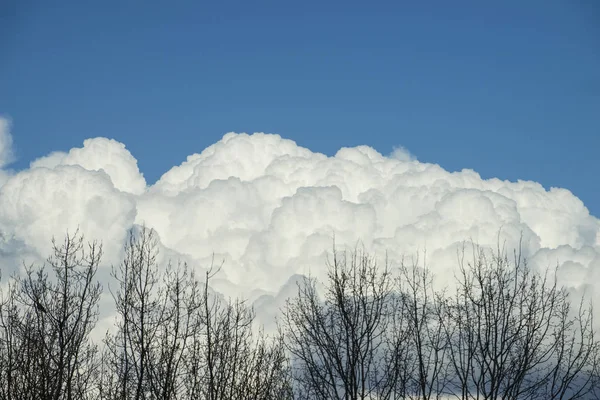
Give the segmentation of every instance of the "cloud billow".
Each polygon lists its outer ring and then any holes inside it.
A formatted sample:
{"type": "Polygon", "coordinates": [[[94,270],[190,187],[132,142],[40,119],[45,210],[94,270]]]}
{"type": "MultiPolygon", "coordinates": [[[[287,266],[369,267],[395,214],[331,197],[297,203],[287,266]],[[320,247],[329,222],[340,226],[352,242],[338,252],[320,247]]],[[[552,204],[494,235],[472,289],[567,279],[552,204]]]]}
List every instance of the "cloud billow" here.
{"type": "MultiPolygon", "coordinates": [[[[539,183],[524,181],[512,182],[495,179],[484,180],[474,171],[449,172],[437,165],[419,162],[403,148],[386,157],[369,147],[342,148],[332,157],[313,152],[277,135],[259,133],[251,135],[228,133],[219,141],[166,172],[154,185],[148,186],[133,157],[122,143],[104,138],[87,139],[81,147],[65,153],[57,152],[32,162],[29,169],[8,175],[0,189],[0,255],[2,264],[13,263],[22,254],[24,258],[41,260],[48,255],[51,236],[61,237],[68,230],[80,229],[88,239],[101,239],[105,246],[107,270],[110,263],[118,262],[127,231],[137,224],[156,229],[168,257],[187,261],[199,269],[207,267],[213,254],[225,263],[216,288],[229,295],[242,295],[259,300],[264,310],[273,310],[298,274],[322,275],[334,235],[337,246],[354,246],[358,241],[382,258],[386,252],[391,261],[426,250],[428,264],[442,283],[453,275],[457,251],[465,240],[472,240],[484,246],[497,246],[499,238],[509,249],[518,246],[521,237],[524,252],[532,266],[542,268],[558,265],[559,280],[574,290],[581,290],[599,280],[600,262],[600,221],[589,213],[583,203],[568,190],[556,188],[545,190],[539,183]]],[[[10,147],[0,154],[10,154],[10,147]]]]}

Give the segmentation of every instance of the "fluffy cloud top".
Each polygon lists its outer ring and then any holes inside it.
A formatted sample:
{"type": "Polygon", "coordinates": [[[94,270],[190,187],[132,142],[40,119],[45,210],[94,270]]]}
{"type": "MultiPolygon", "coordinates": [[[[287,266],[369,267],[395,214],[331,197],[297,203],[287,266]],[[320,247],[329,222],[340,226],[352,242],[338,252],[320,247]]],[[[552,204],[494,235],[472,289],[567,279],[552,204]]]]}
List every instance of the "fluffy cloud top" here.
{"type": "Polygon", "coordinates": [[[125,147],[125,145],[114,140],[104,138],[86,139],[82,148],[74,148],[67,153],[59,152],[55,152],[34,161],[30,165],[31,169],[42,167],[52,169],[60,165],[77,165],[91,171],[102,171],[108,174],[114,186],[121,191],[134,194],[139,194],[143,193],[146,187],[146,182],[139,170],[137,165],[137,161],[125,147]]]}
{"type": "Polygon", "coordinates": [[[147,187],[136,161],[123,144],[105,138],[87,139],[83,146],[65,153],[53,153],[32,163],[31,168],[13,175],[0,190],[0,247],[4,254],[44,254],[48,249],[49,238],[79,226],[88,237],[103,239],[110,260],[116,260],[127,230],[138,223],[155,228],[170,256],[188,260],[200,268],[207,266],[213,254],[225,261],[220,281],[215,281],[216,288],[231,295],[241,294],[258,300],[262,310],[273,310],[299,274],[322,275],[334,235],[337,244],[353,246],[359,241],[382,257],[386,251],[392,260],[427,249],[427,263],[442,281],[453,275],[458,250],[465,240],[473,240],[485,246],[496,246],[499,236],[508,248],[515,247],[522,236],[524,252],[534,267],[559,266],[559,279],[574,290],[582,290],[600,279],[600,221],[591,215],[581,201],[567,190],[554,188],[546,190],[536,182],[485,180],[473,171],[448,172],[437,165],[418,162],[408,151],[398,148],[388,158],[369,147],[341,148],[333,158],[313,152],[277,135],[228,133],[221,140],[166,172],[155,185],[147,187]]]}

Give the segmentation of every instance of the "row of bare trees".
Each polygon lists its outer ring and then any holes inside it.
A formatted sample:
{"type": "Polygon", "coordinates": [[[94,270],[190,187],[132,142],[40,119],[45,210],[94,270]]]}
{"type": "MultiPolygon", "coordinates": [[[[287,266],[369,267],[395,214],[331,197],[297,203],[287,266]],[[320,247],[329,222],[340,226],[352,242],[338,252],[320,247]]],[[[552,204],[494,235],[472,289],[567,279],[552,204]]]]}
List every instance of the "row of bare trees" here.
{"type": "Polygon", "coordinates": [[[200,399],[212,400],[235,399],[286,399],[292,396],[288,363],[281,337],[268,337],[253,327],[254,311],[241,300],[227,301],[210,291],[209,282],[219,268],[210,268],[202,282],[184,265],[160,267],[157,262],[157,241],[152,230],[142,230],[138,236],[131,235],[126,247],[123,262],[111,271],[116,288],[110,288],[116,311],[115,327],[100,344],[91,343],[90,334],[98,319],[101,287],[95,278],[103,249],[94,242],[86,248],[80,235],[69,235],[61,245],[54,243],[54,254],[43,267],[26,266],[24,277],[18,275],[10,279],[3,289],[0,301],[0,400],[124,399],[200,399]]]}
{"type": "Polygon", "coordinates": [[[416,262],[401,264],[395,275],[387,264],[378,267],[376,260],[363,252],[334,254],[323,297],[319,296],[317,279],[307,279],[299,289],[298,296],[290,300],[283,312],[285,342],[290,354],[296,394],[309,399],[447,399],[598,399],[600,392],[600,348],[594,332],[592,308],[581,301],[572,305],[567,292],[558,286],[554,277],[534,273],[516,252],[512,260],[502,250],[490,254],[474,246],[472,261],[467,263],[461,256],[454,291],[449,293],[433,290],[431,273],[416,262]]]}
{"type": "Polygon", "coordinates": [[[108,289],[116,309],[115,326],[99,344],[89,338],[97,322],[102,289],[96,278],[103,248],[97,243],[85,244],[80,234],[68,235],[62,244],[53,243],[53,253],[45,266],[26,266],[23,274],[12,276],[3,284],[0,299],[0,400],[41,399],[165,400],[186,399],[344,399],[600,399],[600,348],[595,335],[591,306],[581,301],[572,302],[567,292],[556,284],[554,270],[541,275],[530,269],[517,251],[510,259],[504,250],[489,252],[475,246],[467,262],[464,250],[459,256],[455,285],[446,291],[434,290],[433,277],[423,261],[414,260],[393,266],[387,260],[382,264],[365,251],[333,252],[324,282],[308,276],[298,286],[298,293],[282,307],[276,335],[265,335],[256,325],[253,309],[241,300],[227,300],[210,290],[209,282],[220,268],[211,266],[201,280],[185,265],[158,265],[158,242],[151,230],[144,229],[129,238],[122,263],[112,269],[112,283],[108,289]]]}
{"type": "Polygon", "coordinates": [[[216,295],[210,293],[209,280],[219,269],[210,268],[202,285],[185,265],[174,268],[169,265],[162,275],[156,262],[157,244],[152,232],[144,230],[138,238],[132,236],[127,246],[123,263],[112,272],[119,288],[113,293],[118,317],[115,333],[107,335],[101,364],[102,368],[99,399],[203,399],[211,400],[234,399],[284,399],[290,392],[287,361],[279,338],[272,339],[253,331],[254,312],[242,301],[226,302],[216,295]]]}

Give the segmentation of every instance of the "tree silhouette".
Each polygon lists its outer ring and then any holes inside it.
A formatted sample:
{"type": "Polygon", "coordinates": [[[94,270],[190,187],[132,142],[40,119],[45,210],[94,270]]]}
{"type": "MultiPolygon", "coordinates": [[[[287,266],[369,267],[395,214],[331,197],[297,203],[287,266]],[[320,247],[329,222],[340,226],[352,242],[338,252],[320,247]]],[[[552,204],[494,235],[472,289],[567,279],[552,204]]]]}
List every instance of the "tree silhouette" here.
{"type": "Polygon", "coordinates": [[[11,278],[7,292],[3,293],[0,311],[0,399],[40,399],[44,400],[83,399],[90,397],[98,367],[97,348],[89,341],[89,335],[98,318],[98,304],[101,288],[95,277],[102,253],[102,247],[94,242],[85,246],[82,236],[77,232],[72,235],[67,235],[60,246],[53,240],[53,254],[42,267],[25,266],[25,275],[11,278]],[[52,272],[52,276],[48,276],[48,269],[52,272]]]}

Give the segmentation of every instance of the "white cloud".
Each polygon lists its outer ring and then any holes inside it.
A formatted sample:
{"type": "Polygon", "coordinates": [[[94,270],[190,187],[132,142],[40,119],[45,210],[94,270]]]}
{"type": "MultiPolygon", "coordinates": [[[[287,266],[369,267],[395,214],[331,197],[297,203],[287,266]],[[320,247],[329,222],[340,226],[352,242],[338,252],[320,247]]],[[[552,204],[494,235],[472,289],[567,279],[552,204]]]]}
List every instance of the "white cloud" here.
{"type": "Polygon", "coordinates": [[[417,159],[416,158],[409,150],[402,146],[395,146],[389,157],[400,161],[414,161],[417,159]]]}
{"type": "Polygon", "coordinates": [[[55,151],[45,156],[39,158],[35,160],[30,163],[30,169],[37,168],[45,168],[52,169],[61,164],[67,155],[67,153],[59,151],[55,151]]]}
{"type": "Polygon", "coordinates": [[[12,136],[10,132],[10,125],[11,125],[9,120],[0,116],[0,187],[9,179],[13,172],[8,170],[3,169],[12,162],[14,161],[14,151],[12,146],[13,142],[12,136]]]}
{"type": "Polygon", "coordinates": [[[12,146],[13,142],[12,136],[10,132],[10,122],[7,118],[0,117],[0,169],[11,163],[14,159],[14,155],[12,146]]]}
{"type": "Polygon", "coordinates": [[[451,173],[434,164],[421,163],[401,148],[387,158],[368,146],[340,149],[334,157],[312,152],[276,135],[227,133],[221,140],[166,172],[154,186],[147,187],[136,161],[123,144],[105,138],[87,139],[83,146],[65,153],[54,153],[33,162],[30,169],[12,176],[0,190],[0,254],[12,254],[11,263],[20,254],[42,254],[48,250],[49,238],[79,225],[89,238],[103,239],[109,260],[116,260],[125,232],[135,224],[145,224],[156,229],[164,246],[172,257],[182,257],[200,268],[208,266],[213,253],[225,261],[220,281],[215,281],[215,288],[231,295],[246,295],[261,300],[257,312],[267,318],[290,291],[290,279],[298,274],[322,275],[334,234],[338,245],[355,245],[359,238],[368,249],[382,256],[386,250],[392,260],[427,248],[428,263],[441,280],[447,282],[456,264],[456,252],[463,241],[471,239],[485,246],[496,246],[499,228],[508,248],[516,246],[522,234],[524,251],[535,268],[559,265],[559,279],[577,291],[600,282],[600,221],[591,215],[580,200],[565,189],[546,189],[534,182],[509,182],[496,179],[484,180],[472,169],[451,173]]]}
{"type": "Polygon", "coordinates": [[[54,237],[61,238],[67,231],[73,232],[79,227],[88,238],[102,240],[107,250],[107,255],[111,260],[111,253],[116,255],[121,246],[117,242],[125,237],[126,230],[131,227],[136,214],[135,201],[132,196],[118,190],[113,185],[108,175],[103,172],[90,171],[78,166],[59,166],[52,170],[38,168],[20,172],[10,178],[0,190],[0,224],[2,236],[11,238],[21,243],[44,258],[50,253],[50,238],[54,237]]]}
{"type": "Polygon", "coordinates": [[[102,171],[106,173],[116,188],[122,191],[134,194],[140,194],[144,192],[146,188],[146,182],[137,165],[137,161],[125,147],[125,145],[112,139],[100,137],[85,140],[82,148],[76,148],[72,149],[67,153],[58,151],[37,159],[30,163],[30,168],[40,168],[40,167],[52,169],[60,165],[77,165],[91,171],[102,171]]]}

